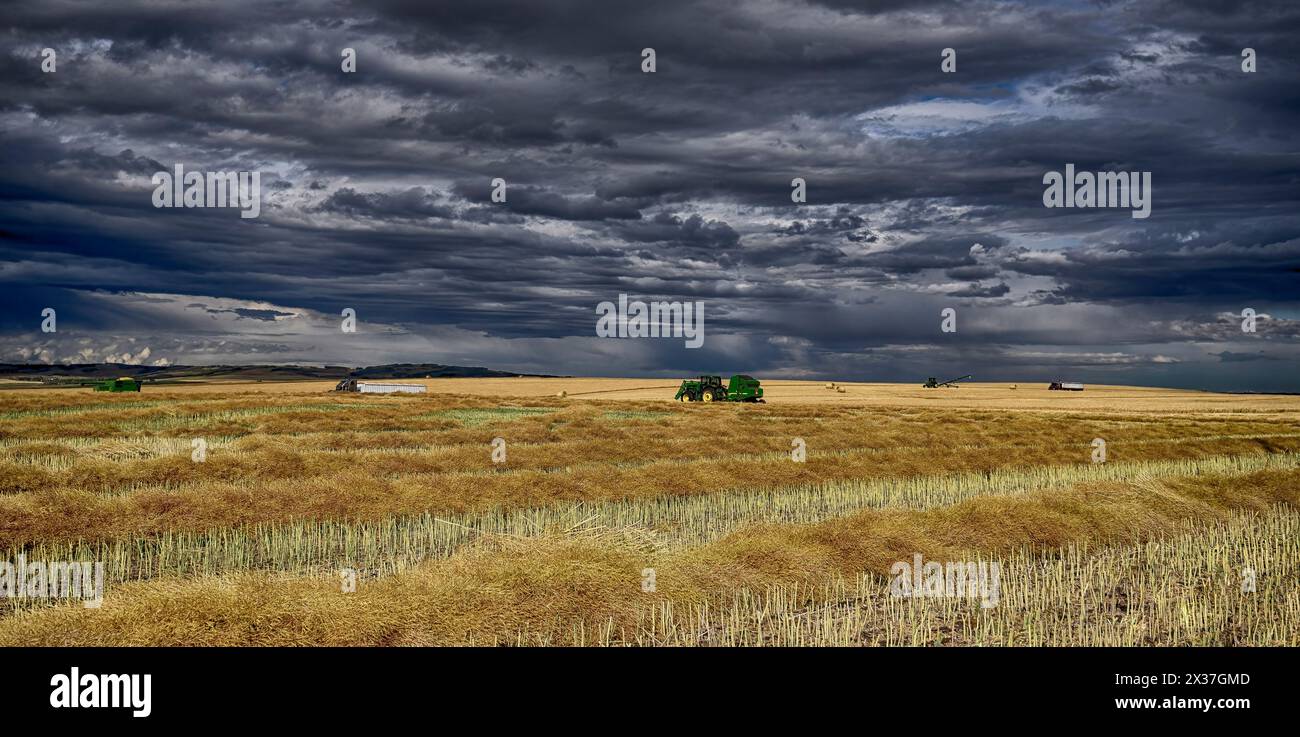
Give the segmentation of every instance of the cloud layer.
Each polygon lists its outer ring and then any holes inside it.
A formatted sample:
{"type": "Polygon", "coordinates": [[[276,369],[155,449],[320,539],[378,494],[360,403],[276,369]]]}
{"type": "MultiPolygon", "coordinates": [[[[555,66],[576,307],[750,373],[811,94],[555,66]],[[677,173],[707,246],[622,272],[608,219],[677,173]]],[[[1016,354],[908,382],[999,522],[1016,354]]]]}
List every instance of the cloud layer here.
{"type": "Polygon", "coordinates": [[[723,372],[886,381],[974,373],[979,379],[1108,381],[1226,389],[1299,391],[1297,285],[1300,275],[1300,157],[1293,144],[1300,117],[1300,10],[1291,3],[1068,3],[632,2],[491,0],[459,5],[405,1],[297,3],[118,2],[102,7],[55,0],[7,9],[0,88],[0,282],[0,360],[157,362],[464,363],[533,372],[617,375],[723,372]],[[679,340],[597,339],[595,305],[623,293],[643,299],[705,302],[705,347],[686,351],[679,340]],[[262,171],[262,215],[242,220],[236,210],[152,208],[150,175],[179,163],[194,171],[262,171]],[[1151,171],[1153,214],[1135,221],[1125,209],[1044,209],[1042,176],[1072,163],[1081,171],[1151,171]],[[42,308],[58,310],[58,333],[40,332],[42,308]],[[940,310],[957,309],[957,333],[940,333],[940,310]],[[807,203],[790,202],[792,178],[807,180],[807,203]],[[357,311],[357,333],[338,330],[343,308],[357,311]],[[642,48],[655,49],[657,72],[641,73],[642,48]],[[942,49],[956,49],[956,72],[940,71],[942,49]],[[356,73],[341,71],[342,49],[356,49],[356,73]],[[1259,314],[1255,333],[1240,330],[1243,308],[1259,314]],[[1241,71],[1241,50],[1256,50],[1257,72],[1241,71]],[[41,72],[44,48],[57,51],[57,72],[41,72]],[[492,202],[492,179],[507,180],[506,202],[492,202]]]}

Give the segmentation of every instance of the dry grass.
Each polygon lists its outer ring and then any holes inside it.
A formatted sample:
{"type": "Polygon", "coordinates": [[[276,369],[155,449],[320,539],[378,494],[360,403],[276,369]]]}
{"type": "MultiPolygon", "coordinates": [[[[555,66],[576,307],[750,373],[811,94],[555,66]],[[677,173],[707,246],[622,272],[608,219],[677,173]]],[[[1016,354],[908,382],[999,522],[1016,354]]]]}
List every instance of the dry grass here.
{"type": "Polygon", "coordinates": [[[1300,454],[1250,456],[1221,456],[1189,461],[1143,461],[1080,466],[1042,466],[987,473],[965,473],[820,483],[786,488],[767,488],[685,497],[660,497],[609,502],[582,502],[521,509],[499,508],[486,513],[396,515],[374,522],[323,520],[216,529],[197,533],[170,531],[154,536],[95,542],[44,542],[7,551],[10,560],[22,552],[32,559],[104,561],[110,583],[194,575],[215,575],[252,570],[280,572],[331,572],[347,566],[377,576],[402,571],[428,560],[448,557],[483,537],[533,538],[559,534],[576,527],[642,531],[664,549],[708,544],[742,526],[760,523],[816,523],[868,509],[929,509],[983,496],[1014,495],[1105,481],[1131,482],[1214,475],[1237,479],[1264,470],[1300,469],[1300,454]]]}
{"type": "Polygon", "coordinates": [[[444,643],[708,644],[1043,643],[1295,643],[1296,604],[1272,589],[1246,612],[1204,585],[1131,588],[1159,574],[1194,576],[1151,545],[1166,545],[1208,561],[1189,526],[1239,542],[1242,555],[1287,560],[1293,549],[1270,542],[1269,531],[1286,530],[1300,472],[1300,397],[1249,397],[1097,386],[1080,395],[982,384],[955,390],[847,383],[843,394],[815,382],[770,382],[768,405],[684,406],[669,402],[674,382],[579,379],[427,380],[430,396],[382,397],[328,394],[329,383],[198,385],[120,396],[63,390],[0,393],[0,549],[10,557],[105,560],[112,585],[104,610],[88,611],[26,604],[0,619],[0,642],[181,644],[444,643]],[[914,552],[933,557],[976,554],[1016,562],[1015,584],[1033,587],[1015,606],[972,618],[949,603],[879,602],[870,588],[888,564],[914,552]],[[1104,601],[1071,597],[1070,581],[1124,583],[1139,608],[1122,630],[1101,621],[1104,601]],[[363,590],[347,597],[323,577],[345,565],[363,571],[363,590]],[[1109,464],[1091,464],[1092,438],[1106,438],[1109,464]],[[640,570],[658,570],[658,593],[640,592],[640,570]],[[788,454],[794,437],[807,441],[807,462],[795,464],[788,454]],[[493,464],[490,441],[506,438],[509,460],[493,464]],[[191,462],[191,439],[207,441],[207,462],[191,462]],[[1187,611],[1201,632],[1169,620],[1173,611],[1187,611]]]}
{"type": "Polygon", "coordinates": [[[379,521],[395,515],[478,513],[565,503],[655,499],[823,483],[1090,463],[1092,437],[1107,438],[1110,461],[1167,460],[1300,451],[1300,423],[1250,415],[1097,416],[1081,413],[792,406],[686,406],[645,403],[622,404],[515,400],[507,405],[474,398],[424,397],[312,397],[240,398],[221,393],[172,403],[127,399],[114,402],[52,392],[54,400],[11,402],[0,435],[0,547],[73,540],[115,540],[263,523],[340,519],[379,521]],[[807,463],[792,463],[788,452],[796,436],[808,444],[807,463]],[[495,436],[507,440],[507,463],[493,464],[490,443],[495,436]],[[208,441],[207,462],[191,462],[190,440],[208,441]]]}
{"type": "Polygon", "coordinates": [[[634,627],[617,632],[607,627],[566,639],[544,632],[519,634],[518,643],[572,642],[579,644],[662,646],[860,646],[990,645],[1027,646],[1296,646],[1300,623],[1300,515],[1281,507],[1264,512],[1247,512],[1213,524],[1184,523],[1178,531],[1145,543],[1104,547],[1081,543],[1048,556],[1020,550],[1003,559],[1000,604],[987,610],[968,598],[890,597],[885,579],[870,574],[851,581],[840,578],[819,586],[771,586],[759,592],[746,590],[719,604],[676,606],[670,600],[641,613],[634,627]],[[1254,590],[1243,590],[1247,568],[1256,574],[1254,590]]]}
{"type": "MultiPolygon", "coordinates": [[[[1279,505],[1293,518],[1300,499],[1300,470],[1258,472],[1241,479],[1225,476],[1092,484],[1017,497],[985,497],[935,509],[867,511],[811,525],[758,525],[744,528],[710,545],[663,552],[640,536],[590,529],[568,536],[525,539],[494,537],[459,555],[361,584],[357,593],[342,593],[335,582],[284,575],[209,577],[128,584],[115,591],[102,610],[62,607],[14,614],[0,621],[0,644],[275,645],[320,644],[460,644],[532,641],[555,643],[635,641],[667,606],[686,614],[777,586],[804,593],[801,606],[826,605],[810,595],[821,586],[834,595],[833,582],[867,571],[883,575],[892,563],[918,552],[930,560],[1024,557],[1068,546],[1134,544],[1185,532],[1189,523],[1220,525],[1241,511],[1266,511],[1279,505]],[[657,592],[640,590],[641,572],[647,566],[657,571],[657,592]]],[[[1272,624],[1257,631],[1288,633],[1288,644],[1295,644],[1296,599],[1283,597],[1281,611],[1264,613],[1272,624]]],[[[1270,568],[1270,560],[1231,549],[1219,553],[1262,565],[1270,577],[1294,577],[1294,568],[1270,568]]],[[[1050,607],[1072,609],[1069,599],[1037,599],[1011,591],[1012,601],[1043,601],[1050,607]]],[[[1042,620],[1060,617],[1040,611],[1033,615],[1042,620]]],[[[1084,635],[1078,644],[1094,644],[1084,635]]]]}

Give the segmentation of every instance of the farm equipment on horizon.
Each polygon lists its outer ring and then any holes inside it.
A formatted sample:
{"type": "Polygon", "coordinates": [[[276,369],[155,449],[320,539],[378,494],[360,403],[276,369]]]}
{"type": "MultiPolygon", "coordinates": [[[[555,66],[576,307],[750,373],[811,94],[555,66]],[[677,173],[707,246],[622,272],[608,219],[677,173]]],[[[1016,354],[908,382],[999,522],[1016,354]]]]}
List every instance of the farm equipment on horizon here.
{"type": "Polygon", "coordinates": [[[922,388],[959,388],[959,382],[972,378],[974,375],[966,375],[951,380],[940,382],[934,377],[928,377],[927,381],[922,388]]]}
{"type": "Polygon", "coordinates": [[[93,391],[122,392],[139,392],[141,389],[141,382],[136,379],[129,377],[120,377],[120,378],[106,381],[93,385],[93,391]]]}
{"type": "Polygon", "coordinates": [[[345,392],[375,394],[422,394],[428,390],[424,384],[360,381],[354,378],[345,378],[337,383],[334,392],[345,392]]]}
{"type": "Polygon", "coordinates": [[[701,376],[696,379],[683,380],[674,399],[681,402],[721,402],[725,401],[738,402],[764,402],[762,389],[759,381],[748,375],[733,375],[728,384],[724,387],[721,376],[701,376]]]}

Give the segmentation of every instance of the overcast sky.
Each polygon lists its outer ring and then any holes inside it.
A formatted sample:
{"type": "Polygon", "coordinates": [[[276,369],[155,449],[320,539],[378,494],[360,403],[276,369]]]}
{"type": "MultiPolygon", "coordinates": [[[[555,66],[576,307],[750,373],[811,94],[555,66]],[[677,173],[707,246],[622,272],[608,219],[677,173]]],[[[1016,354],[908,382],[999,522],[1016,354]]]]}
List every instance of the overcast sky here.
{"type": "Polygon", "coordinates": [[[0,88],[0,362],[464,364],[527,372],[622,376],[749,372],[764,377],[907,381],[972,373],[979,380],[1068,380],[1240,390],[1300,391],[1300,213],[1300,6],[1293,2],[1094,3],[586,0],[435,2],[37,2],[4,4],[0,88]],[[261,172],[261,215],[246,219],[235,209],[154,208],[152,175],[180,164],[191,170],[261,172]],[[1136,220],[1129,209],[1046,209],[1043,176],[1070,163],[1081,171],[1151,172],[1151,217],[1136,220]],[[598,338],[596,304],[619,298],[703,302],[705,341],[598,338]],[[41,332],[42,309],[57,310],[57,333],[41,332]],[[792,178],[806,180],[807,203],[791,202],[792,178]],[[941,309],[956,309],[956,333],[941,332],[941,309]],[[339,329],[344,308],[357,311],[357,332],[339,329]],[[492,179],[506,179],[506,202],[490,200],[492,179]],[[342,71],[343,48],[356,49],[356,73],[342,71]],[[1255,49],[1257,72],[1242,71],[1242,49],[1255,49]],[[1255,333],[1242,332],[1244,308],[1258,313],[1255,333]],[[642,49],[654,48],[656,71],[642,72],[642,49]],[[956,50],[954,73],[941,70],[944,48],[956,50]],[[55,72],[41,71],[45,48],[55,50],[55,72]]]}

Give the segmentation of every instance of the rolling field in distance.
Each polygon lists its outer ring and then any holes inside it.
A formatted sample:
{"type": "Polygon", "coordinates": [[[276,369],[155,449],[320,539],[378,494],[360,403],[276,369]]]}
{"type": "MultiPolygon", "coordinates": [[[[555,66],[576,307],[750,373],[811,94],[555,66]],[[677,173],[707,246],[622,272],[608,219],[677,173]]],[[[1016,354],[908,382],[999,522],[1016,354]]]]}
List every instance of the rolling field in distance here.
{"type": "Polygon", "coordinates": [[[924,389],[915,385],[764,381],[767,404],[679,404],[671,401],[677,382],[658,379],[511,378],[423,380],[428,395],[331,394],[332,382],[148,384],[140,394],[93,393],[87,389],[16,389],[0,393],[0,559],[103,561],[108,587],[101,609],[29,600],[0,600],[0,644],[282,645],[291,644],[872,645],[876,644],[1217,645],[1300,644],[1300,397],[1094,386],[1081,393],[1047,391],[1045,385],[968,384],[959,389],[924,389]],[[989,608],[970,598],[891,597],[891,567],[918,554],[936,561],[996,561],[1002,569],[1000,602],[989,608]],[[355,592],[339,585],[344,570],[356,572],[355,592]],[[1105,440],[1106,463],[1094,463],[1096,438],[1105,440]],[[196,438],[207,450],[202,463],[191,457],[196,438]]]}
{"type": "MultiPolygon", "coordinates": [[[[1172,412],[1202,409],[1212,411],[1300,410],[1300,396],[1276,395],[1238,395],[1158,388],[1092,385],[1082,393],[1048,391],[1045,383],[1027,384],[966,382],[959,389],[927,390],[917,384],[855,383],[836,382],[845,392],[826,389],[827,382],[776,380],[763,382],[768,403],[859,406],[984,407],[991,409],[1080,409],[1136,411],[1149,410],[1172,412]]],[[[524,398],[550,399],[565,391],[567,397],[609,401],[671,401],[680,381],[665,379],[569,378],[450,378],[417,380],[401,379],[394,382],[424,385],[429,393],[503,399],[524,398]]],[[[287,394],[317,396],[334,389],[334,381],[296,381],[274,382],[210,381],[206,382],[180,382],[148,387],[151,395],[163,392],[168,396],[186,394],[287,394]]],[[[42,389],[43,393],[86,393],[84,388],[42,389]]]]}

